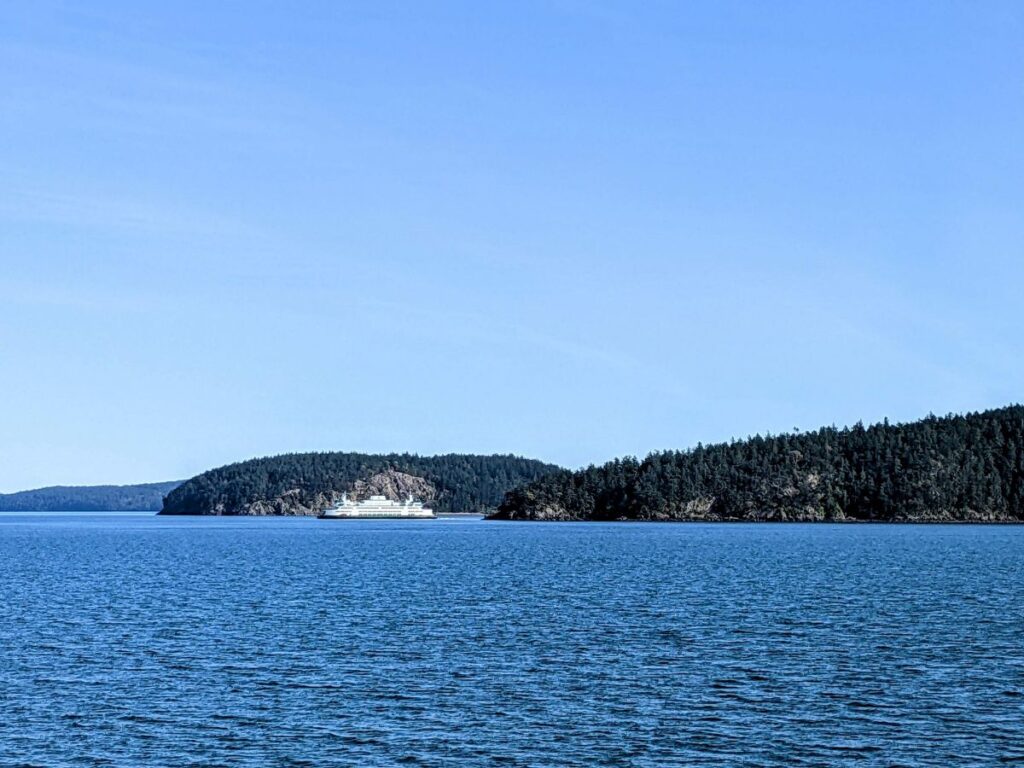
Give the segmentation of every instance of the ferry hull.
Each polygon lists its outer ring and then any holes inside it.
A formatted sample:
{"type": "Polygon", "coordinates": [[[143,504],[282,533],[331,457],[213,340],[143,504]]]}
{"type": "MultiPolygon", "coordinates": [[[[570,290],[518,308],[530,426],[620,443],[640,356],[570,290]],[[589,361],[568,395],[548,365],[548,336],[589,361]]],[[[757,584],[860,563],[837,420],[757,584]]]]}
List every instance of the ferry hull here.
{"type": "Polygon", "coordinates": [[[318,519],[339,520],[358,520],[383,519],[422,520],[438,519],[435,514],[424,515],[380,514],[348,514],[342,515],[322,514],[317,516],[318,519]]]}

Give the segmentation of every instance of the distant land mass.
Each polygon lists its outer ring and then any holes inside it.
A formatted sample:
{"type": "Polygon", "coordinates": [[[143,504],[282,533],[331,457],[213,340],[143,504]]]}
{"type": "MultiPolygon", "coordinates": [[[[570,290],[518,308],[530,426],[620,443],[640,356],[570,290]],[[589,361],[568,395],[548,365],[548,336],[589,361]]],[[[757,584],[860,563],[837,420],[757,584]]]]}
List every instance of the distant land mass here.
{"type": "Polygon", "coordinates": [[[289,454],[249,460],[210,470],[188,480],[167,494],[160,515],[315,515],[346,493],[358,499],[377,493],[398,500],[411,495],[427,503],[438,513],[492,513],[507,491],[561,469],[555,465],[510,455],[485,456],[457,454],[424,457],[408,454],[375,455],[333,452],[289,454]]]}
{"type": "Polygon", "coordinates": [[[933,416],[911,423],[821,429],[815,432],[760,437],[694,448],[686,451],[654,453],[641,461],[630,457],[576,471],[557,471],[507,493],[493,519],[514,520],[787,521],[970,522],[1024,522],[1024,406],[1017,405],[968,415],[933,416]]]}
{"type": "Polygon", "coordinates": [[[55,486],[0,495],[0,511],[13,512],[63,511],[157,511],[161,509],[164,496],[180,485],[182,481],[163,482],[129,485],[73,486],[55,486]]]}

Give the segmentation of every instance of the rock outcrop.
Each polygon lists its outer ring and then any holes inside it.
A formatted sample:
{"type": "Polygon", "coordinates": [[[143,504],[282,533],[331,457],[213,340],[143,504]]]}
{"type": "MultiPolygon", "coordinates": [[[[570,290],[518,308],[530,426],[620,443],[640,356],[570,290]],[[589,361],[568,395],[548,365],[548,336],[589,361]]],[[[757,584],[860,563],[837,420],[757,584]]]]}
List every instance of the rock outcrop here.
{"type": "Polygon", "coordinates": [[[397,501],[402,501],[411,496],[420,501],[426,502],[434,500],[437,496],[437,490],[433,484],[421,477],[391,469],[377,473],[364,480],[358,480],[353,483],[350,489],[350,496],[358,500],[362,500],[372,495],[383,495],[388,498],[397,501]]]}

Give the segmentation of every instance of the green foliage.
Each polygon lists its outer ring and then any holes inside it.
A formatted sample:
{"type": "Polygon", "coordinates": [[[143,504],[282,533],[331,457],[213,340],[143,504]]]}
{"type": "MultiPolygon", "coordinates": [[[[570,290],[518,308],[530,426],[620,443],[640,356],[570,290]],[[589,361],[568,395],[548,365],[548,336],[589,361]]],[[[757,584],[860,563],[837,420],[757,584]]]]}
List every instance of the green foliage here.
{"type": "Polygon", "coordinates": [[[655,453],[640,461],[629,457],[575,472],[561,471],[507,493],[495,517],[503,519],[828,520],[902,521],[930,520],[1024,521],[1024,406],[1013,406],[981,413],[928,418],[901,426],[885,423],[866,428],[859,424],[847,429],[826,428],[810,433],[760,437],[677,452],[655,453]]]}
{"type": "Polygon", "coordinates": [[[0,511],[158,511],[161,507],[163,497],[179,485],[180,481],[121,486],[57,486],[0,495],[0,511]]]}
{"type": "Polygon", "coordinates": [[[296,489],[307,495],[346,490],[353,482],[390,469],[424,478],[438,489],[438,497],[430,502],[436,512],[492,512],[505,492],[518,485],[536,480],[557,468],[553,465],[509,455],[481,456],[457,454],[429,457],[406,454],[372,455],[353,453],[302,453],[255,459],[225,466],[205,472],[187,481],[166,497],[161,514],[241,514],[250,503],[271,499],[296,489]]]}

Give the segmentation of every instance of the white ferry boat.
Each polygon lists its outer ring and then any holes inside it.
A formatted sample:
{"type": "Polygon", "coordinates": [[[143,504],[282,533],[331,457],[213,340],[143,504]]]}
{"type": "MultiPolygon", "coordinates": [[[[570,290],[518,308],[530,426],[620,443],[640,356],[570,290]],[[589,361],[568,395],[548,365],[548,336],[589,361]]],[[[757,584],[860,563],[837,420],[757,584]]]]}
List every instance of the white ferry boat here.
{"type": "Polygon", "coordinates": [[[372,495],[366,500],[359,502],[350,501],[345,494],[342,499],[317,516],[321,519],[382,519],[386,518],[403,519],[432,519],[436,517],[433,511],[425,506],[420,502],[415,502],[411,496],[403,503],[391,500],[382,495],[372,495]]]}

